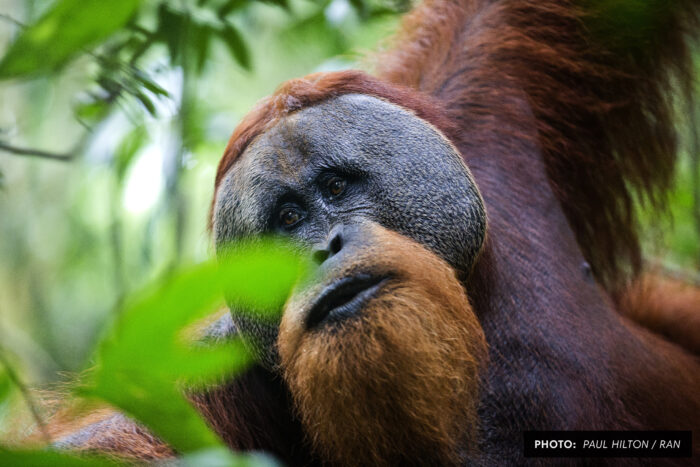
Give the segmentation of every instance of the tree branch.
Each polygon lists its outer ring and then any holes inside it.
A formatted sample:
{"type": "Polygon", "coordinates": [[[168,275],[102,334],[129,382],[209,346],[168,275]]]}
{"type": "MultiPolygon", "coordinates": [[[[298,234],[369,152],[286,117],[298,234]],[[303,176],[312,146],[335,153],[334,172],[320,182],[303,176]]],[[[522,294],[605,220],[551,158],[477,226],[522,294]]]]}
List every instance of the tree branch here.
{"type": "Polygon", "coordinates": [[[15,19],[9,15],[7,14],[2,13],[1,15],[0,13],[0,19],[5,20],[3,21],[9,22],[17,26],[22,28],[26,26],[21,22],[15,19]]]}
{"type": "Polygon", "coordinates": [[[61,161],[70,161],[75,158],[73,154],[64,154],[56,153],[30,148],[23,148],[17,147],[0,142],[0,150],[12,154],[21,156],[36,157],[61,161]]]}

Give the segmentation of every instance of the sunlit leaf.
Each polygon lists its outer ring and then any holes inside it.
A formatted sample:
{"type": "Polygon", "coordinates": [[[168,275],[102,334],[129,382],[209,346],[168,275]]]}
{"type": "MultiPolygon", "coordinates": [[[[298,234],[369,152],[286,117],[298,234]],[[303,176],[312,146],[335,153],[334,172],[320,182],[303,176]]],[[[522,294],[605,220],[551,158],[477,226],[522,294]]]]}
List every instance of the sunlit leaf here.
{"type": "Polygon", "coordinates": [[[292,250],[277,242],[262,241],[232,246],[218,263],[210,262],[179,272],[164,282],[150,287],[129,302],[98,349],[97,358],[98,365],[82,393],[106,401],[144,423],[179,452],[184,453],[221,445],[218,439],[183,396],[181,390],[183,384],[189,387],[217,382],[242,370],[251,361],[241,341],[234,339],[220,345],[195,345],[183,335],[182,328],[211,312],[224,295],[237,304],[258,313],[279,313],[293,285],[304,272],[306,265],[292,250]]]}
{"type": "Polygon", "coordinates": [[[222,265],[223,277],[225,278],[224,289],[228,303],[234,302],[238,306],[265,312],[279,312],[287,299],[291,288],[297,280],[308,272],[309,265],[293,250],[285,242],[269,239],[249,243],[245,242],[235,242],[225,248],[219,246],[222,265]]]}
{"type": "Polygon", "coordinates": [[[206,134],[205,123],[207,120],[207,116],[205,113],[205,108],[200,101],[189,100],[183,103],[184,110],[181,114],[182,130],[182,144],[184,148],[190,151],[196,150],[197,146],[206,140],[206,134]]]}
{"type": "Polygon", "coordinates": [[[17,369],[14,360],[15,360],[14,356],[5,349],[0,346],[0,405],[10,396],[13,389],[18,383],[17,369]]]}
{"type": "Polygon", "coordinates": [[[126,171],[134,157],[142,147],[147,138],[147,132],[143,126],[138,126],[126,135],[117,148],[115,155],[114,164],[116,174],[119,180],[122,180],[126,172],[126,171]]]}
{"type": "Polygon", "coordinates": [[[124,25],[134,15],[141,0],[122,0],[116,1],[94,0],[59,0],[34,24],[26,28],[12,44],[0,63],[0,79],[12,78],[49,72],[62,66],[84,48],[97,44],[107,38],[124,25]]]}
{"type": "Polygon", "coordinates": [[[77,105],[74,110],[77,117],[81,120],[94,122],[99,120],[104,117],[109,109],[109,106],[106,102],[99,100],[82,103],[77,105]]]}
{"type": "Polygon", "coordinates": [[[12,387],[11,379],[7,373],[4,368],[0,367],[0,406],[7,399],[11,391],[12,387]]]}
{"type": "Polygon", "coordinates": [[[251,60],[249,51],[243,38],[239,31],[232,25],[227,23],[223,27],[219,32],[219,36],[226,45],[231,55],[237,63],[247,70],[251,70],[251,60]]]}

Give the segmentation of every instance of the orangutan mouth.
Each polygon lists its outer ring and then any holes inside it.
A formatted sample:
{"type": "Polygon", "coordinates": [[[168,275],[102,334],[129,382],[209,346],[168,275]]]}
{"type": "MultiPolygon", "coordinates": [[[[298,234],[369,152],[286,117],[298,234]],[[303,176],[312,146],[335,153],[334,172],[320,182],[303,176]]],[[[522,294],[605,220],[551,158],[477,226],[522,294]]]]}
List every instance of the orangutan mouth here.
{"type": "Polygon", "coordinates": [[[310,309],[307,316],[306,327],[310,330],[323,324],[338,323],[358,314],[363,307],[389,279],[387,276],[379,276],[368,274],[358,274],[353,276],[343,277],[324,288],[310,309]]]}

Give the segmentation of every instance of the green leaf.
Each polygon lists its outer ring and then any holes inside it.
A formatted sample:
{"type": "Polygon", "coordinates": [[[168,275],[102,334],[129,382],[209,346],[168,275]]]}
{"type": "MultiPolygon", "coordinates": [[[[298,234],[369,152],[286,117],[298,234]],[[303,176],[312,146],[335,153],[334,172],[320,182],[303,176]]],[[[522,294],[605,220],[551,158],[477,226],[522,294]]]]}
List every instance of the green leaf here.
{"type": "Polygon", "coordinates": [[[189,32],[190,34],[190,46],[194,48],[195,64],[195,69],[199,75],[203,70],[209,50],[212,35],[215,31],[207,24],[198,24],[193,21],[189,32]]]}
{"type": "Polygon", "coordinates": [[[105,101],[99,100],[95,100],[79,104],[74,108],[75,115],[80,119],[86,121],[95,122],[103,118],[107,113],[109,109],[109,105],[105,101]]]}
{"type": "Polygon", "coordinates": [[[287,0],[260,0],[264,3],[267,3],[278,6],[284,9],[289,10],[289,1],[287,0]]]}
{"type": "Polygon", "coordinates": [[[156,110],[155,106],[151,100],[147,95],[142,92],[135,90],[133,94],[141,103],[152,116],[156,117],[156,110]]]}
{"type": "Polygon", "coordinates": [[[148,90],[152,93],[157,96],[164,96],[166,97],[170,95],[166,90],[153,81],[147,77],[142,73],[137,73],[134,75],[138,82],[140,83],[148,90]]]}
{"type": "Polygon", "coordinates": [[[251,70],[251,60],[249,51],[245,42],[241,34],[233,25],[227,23],[219,31],[219,37],[226,45],[234,60],[246,70],[251,70]]]}
{"type": "Polygon", "coordinates": [[[45,73],[55,70],[63,65],[84,48],[97,44],[103,41],[128,22],[138,8],[140,0],[121,0],[117,1],[95,0],[60,0],[34,24],[26,28],[12,44],[0,63],[0,79],[14,78],[45,73]]]}
{"type": "Polygon", "coordinates": [[[247,0],[229,0],[220,7],[217,12],[219,18],[224,18],[233,12],[239,10],[248,4],[250,2],[247,0]]]}
{"type": "Polygon", "coordinates": [[[90,456],[84,455],[76,456],[65,453],[43,450],[6,450],[0,446],[0,465],[7,466],[57,467],[76,467],[125,466],[128,464],[111,459],[108,459],[96,456],[90,456]]]}
{"type": "Polygon", "coordinates": [[[161,2],[158,8],[158,27],[155,34],[158,39],[167,45],[169,52],[171,64],[178,63],[182,52],[181,47],[184,41],[182,40],[183,34],[186,34],[189,23],[189,17],[181,14],[173,10],[167,6],[167,2],[161,2]]]}
{"type": "Polygon", "coordinates": [[[181,115],[181,125],[182,147],[189,151],[195,152],[198,145],[206,140],[204,124],[207,119],[202,103],[193,99],[187,99],[183,104],[181,115]]]}
{"type": "Polygon", "coordinates": [[[0,368],[0,406],[7,399],[10,394],[12,387],[12,383],[10,378],[6,371],[2,368],[0,368]]]}
{"type": "Polygon", "coordinates": [[[159,436],[181,453],[222,446],[221,442],[182,395],[181,386],[191,387],[215,383],[240,371],[251,362],[241,340],[233,338],[222,345],[195,345],[182,334],[185,326],[205,316],[220,302],[222,295],[258,314],[279,314],[291,288],[307,269],[307,265],[288,247],[278,242],[268,240],[231,246],[218,263],[209,262],[181,271],[162,283],[149,287],[129,302],[114,324],[109,334],[101,341],[96,358],[98,364],[82,393],[108,402],[147,425],[159,436]]]}
{"type": "Polygon", "coordinates": [[[116,174],[119,180],[122,180],[130,164],[134,157],[142,147],[147,138],[147,133],[143,125],[135,128],[125,136],[117,148],[114,161],[116,174]]]}
{"type": "Polygon", "coordinates": [[[364,0],[348,0],[352,6],[357,12],[359,16],[362,20],[366,20],[370,14],[370,8],[364,0]]]}
{"type": "Polygon", "coordinates": [[[296,21],[282,33],[282,37],[286,40],[293,41],[299,43],[310,43],[321,44],[324,49],[323,53],[329,56],[333,56],[346,53],[348,49],[347,41],[339,29],[329,23],[323,10],[320,10],[310,16],[296,21]]]}

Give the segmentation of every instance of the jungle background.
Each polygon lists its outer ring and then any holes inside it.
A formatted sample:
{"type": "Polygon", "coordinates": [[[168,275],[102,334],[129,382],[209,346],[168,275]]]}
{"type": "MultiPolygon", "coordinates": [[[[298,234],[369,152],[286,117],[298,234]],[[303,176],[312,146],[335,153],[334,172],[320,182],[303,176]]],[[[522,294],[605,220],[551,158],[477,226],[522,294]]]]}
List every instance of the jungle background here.
{"type": "MultiPolygon", "coordinates": [[[[28,388],[51,387],[90,365],[94,347],[130,295],[147,285],[211,258],[212,250],[206,226],[216,166],[234,126],[256,101],[272,92],[283,81],[312,72],[363,67],[365,57],[382,45],[395,28],[400,14],[409,8],[411,0],[0,0],[0,143],[0,445],[11,444],[36,428],[36,419],[25,396],[28,388]]],[[[700,166],[692,142],[687,140],[669,202],[669,216],[660,218],[640,208],[645,224],[645,247],[650,260],[673,273],[693,277],[700,268],[700,166]]],[[[680,117],[679,130],[693,120],[680,117]]],[[[148,341],[141,352],[149,353],[148,341]]]]}

